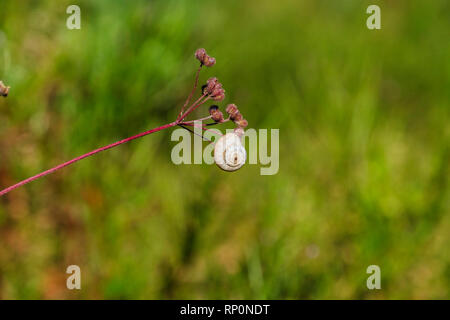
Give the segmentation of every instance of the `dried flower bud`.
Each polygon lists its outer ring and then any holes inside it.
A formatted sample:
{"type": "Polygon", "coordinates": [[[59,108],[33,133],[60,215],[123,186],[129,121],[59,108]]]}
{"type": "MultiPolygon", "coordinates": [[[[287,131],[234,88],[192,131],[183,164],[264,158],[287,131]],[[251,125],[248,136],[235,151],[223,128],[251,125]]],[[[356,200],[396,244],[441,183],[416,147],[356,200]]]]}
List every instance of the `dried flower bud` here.
{"type": "Polygon", "coordinates": [[[230,119],[233,121],[237,120],[241,120],[242,118],[242,117],[236,105],[234,104],[229,104],[226,109],[226,112],[230,115],[230,119]]]}
{"type": "Polygon", "coordinates": [[[209,109],[209,113],[210,113],[212,119],[216,122],[223,122],[224,120],[223,113],[220,111],[218,106],[216,105],[211,105],[209,109]]]}
{"type": "Polygon", "coordinates": [[[242,114],[238,111],[237,113],[232,116],[229,117],[235,122],[242,120],[243,118],[242,114]]]}
{"type": "Polygon", "coordinates": [[[5,86],[3,82],[1,80],[0,82],[0,95],[4,97],[7,97],[9,92],[10,87],[9,86],[5,86]]]}
{"type": "Polygon", "coordinates": [[[220,92],[222,89],[223,91],[222,84],[218,82],[215,85],[215,86],[212,91],[211,94],[216,94],[220,92]]]}
{"type": "Polygon", "coordinates": [[[239,112],[237,106],[234,104],[228,104],[226,108],[226,112],[231,115],[237,113],[235,112],[239,112]]]}
{"type": "Polygon", "coordinates": [[[214,77],[207,80],[207,83],[203,90],[205,92],[203,93],[212,94],[218,84],[219,84],[221,88],[221,86],[216,77],[214,77]]]}
{"type": "Polygon", "coordinates": [[[244,128],[248,126],[248,121],[244,119],[240,119],[242,120],[236,120],[235,122],[240,128],[244,128]]]}
{"type": "Polygon", "coordinates": [[[212,67],[216,62],[215,58],[208,56],[204,59],[206,60],[202,63],[207,67],[212,67]]]}
{"type": "Polygon", "coordinates": [[[201,63],[204,58],[206,54],[206,50],[204,48],[200,48],[196,50],[195,55],[196,59],[198,59],[201,63]]]}
{"type": "Polygon", "coordinates": [[[213,100],[218,101],[222,101],[225,97],[225,91],[222,87],[222,85],[218,80],[218,79],[214,77],[209,79],[208,79],[206,87],[203,88],[203,94],[206,94],[210,96],[213,100]]]}
{"type": "Polygon", "coordinates": [[[215,58],[211,57],[207,54],[205,49],[201,48],[196,50],[195,55],[196,59],[200,61],[202,65],[204,65],[208,67],[210,67],[214,65],[216,61],[215,58]]]}
{"type": "Polygon", "coordinates": [[[224,100],[225,96],[225,92],[224,89],[220,89],[220,90],[212,94],[211,97],[214,101],[220,101],[224,100]]]}
{"type": "Polygon", "coordinates": [[[223,113],[221,111],[217,110],[216,109],[216,113],[215,111],[211,116],[211,117],[215,122],[219,122],[219,123],[224,121],[223,113]]]}

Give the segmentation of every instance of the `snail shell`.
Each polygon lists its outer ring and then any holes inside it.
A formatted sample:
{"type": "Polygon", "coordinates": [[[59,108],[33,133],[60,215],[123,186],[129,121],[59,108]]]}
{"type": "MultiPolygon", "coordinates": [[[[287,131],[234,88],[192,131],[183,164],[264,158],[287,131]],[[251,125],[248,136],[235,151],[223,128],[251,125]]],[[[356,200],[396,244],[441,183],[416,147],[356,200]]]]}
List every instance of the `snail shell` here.
{"type": "Polygon", "coordinates": [[[246,161],[246,150],[242,144],[241,139],[236,133],[227,133],[218,140],[215,145],[214,152],[214,160],[217,165],[222,169],[226,171],[233,171],[237,170],[243,166],[246,161]]]}

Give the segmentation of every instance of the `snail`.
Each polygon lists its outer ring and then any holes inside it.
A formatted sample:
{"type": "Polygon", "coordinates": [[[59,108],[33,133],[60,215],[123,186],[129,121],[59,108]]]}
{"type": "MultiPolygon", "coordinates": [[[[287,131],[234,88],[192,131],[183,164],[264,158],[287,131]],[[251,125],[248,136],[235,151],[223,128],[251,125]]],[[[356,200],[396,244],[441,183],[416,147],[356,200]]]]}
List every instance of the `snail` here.
{"type": "Polygon", "coordinates": [[[238,134],[233,132],[234,133],[228,133],[223,136],[216,142],[214,150],[214,160],[217,165],[222,169],[226,171],[233,171],[237,170],[243,166],[246,161],[246,151],[243,145],[242,146],[241,138],[238,134]]]}

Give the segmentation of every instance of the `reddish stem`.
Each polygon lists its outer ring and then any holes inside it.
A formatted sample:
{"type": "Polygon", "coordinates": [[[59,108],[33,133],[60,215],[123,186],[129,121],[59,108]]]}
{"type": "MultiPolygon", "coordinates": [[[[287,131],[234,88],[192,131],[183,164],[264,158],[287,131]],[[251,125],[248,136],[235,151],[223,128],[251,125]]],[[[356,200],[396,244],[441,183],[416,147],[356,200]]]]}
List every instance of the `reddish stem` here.
{"type": "Polygon", "coordinates": [[[130,141],[147,135],[168,128],[172,127],[177,125],[179,123],[176,121],[165,125],[152,129],[130,137],[116,142],[100,148],[94,150],[78,157],[47,170],[29,178],[9,187],[5,189],[0,191],[0,197],[13,190],[39,178],[45,176],[65,167],[71,164],[83,159],[91,156],[98,153],[112,148],[130,141]]]}
{"type": "Polygon", "coordinates": [[[185,113],[181,115],[182,116],[178,118],[177,121],[180,122],[184,119],[197,108],[209,100],[210,96],[207,95],[207,93],[205,93],[191,105],[185,113]],[[201,100],[204,98],[205,98],[203,101],[201,100]]]}
{"type": "Polygon", "coordinates": [[[196,73],[195,79],[194,86],[186,101],[181,110],[177,118],[178,119],[180,118],[185,108],[186,108],[190,101],[197,87],[199,78],[199,75],[202,68],[203,64],[201,63],[196,73]]]}

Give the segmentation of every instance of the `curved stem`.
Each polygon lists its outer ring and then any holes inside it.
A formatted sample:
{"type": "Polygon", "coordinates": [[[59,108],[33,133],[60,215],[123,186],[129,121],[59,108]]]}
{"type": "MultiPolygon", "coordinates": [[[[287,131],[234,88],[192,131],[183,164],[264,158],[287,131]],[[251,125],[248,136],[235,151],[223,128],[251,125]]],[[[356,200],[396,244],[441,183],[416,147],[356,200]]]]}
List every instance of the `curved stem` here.
{"type": "Polygon", "coordinates": [[[69,165],[98,153],[112,148],[130,141],[147,135],[168,128],[178,125],[177,121],[146,131],[122,140],[116,142],[94,150],[80,156],[69,161],[63,163],[57,166],[42,172],[36,175],[22,181],[5,189],[0,191],[0,197],[17,188],[35,180],[42,177],[52,173],[69,165]]]}

